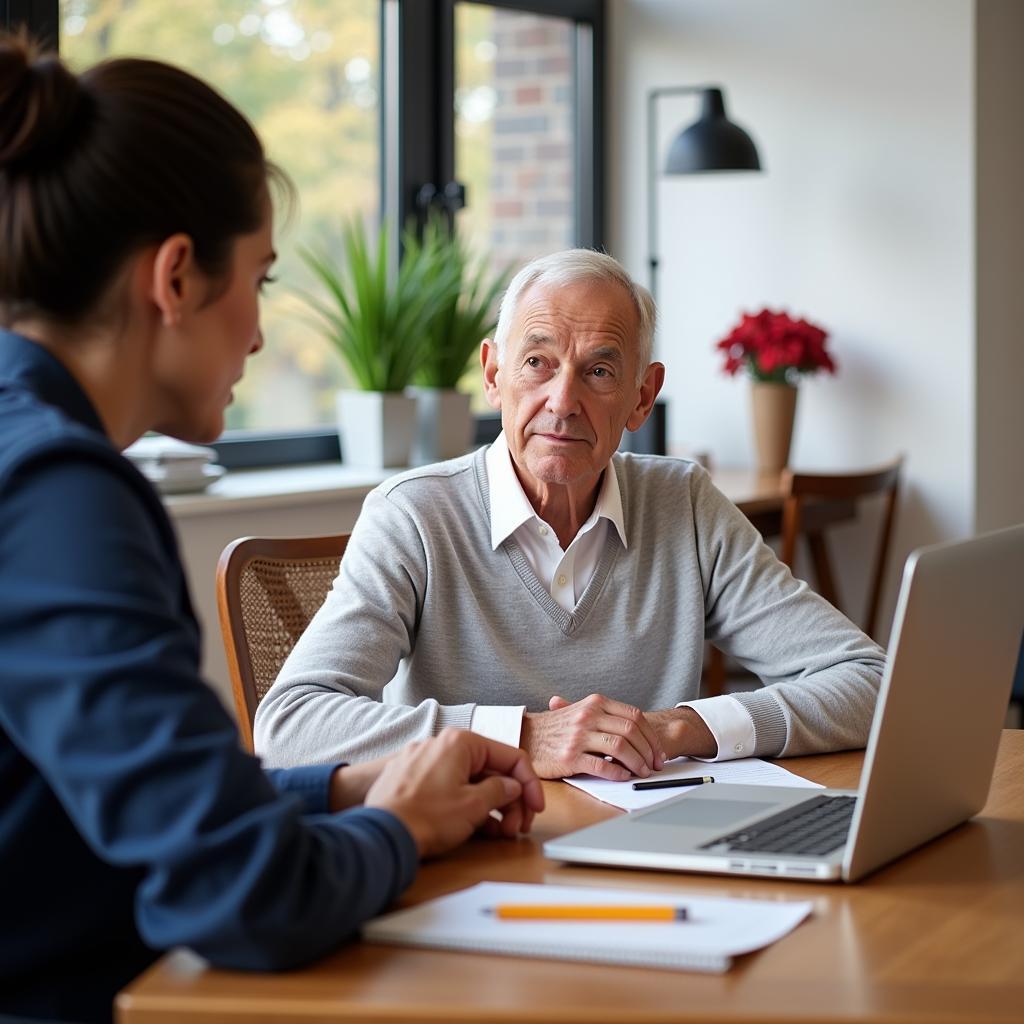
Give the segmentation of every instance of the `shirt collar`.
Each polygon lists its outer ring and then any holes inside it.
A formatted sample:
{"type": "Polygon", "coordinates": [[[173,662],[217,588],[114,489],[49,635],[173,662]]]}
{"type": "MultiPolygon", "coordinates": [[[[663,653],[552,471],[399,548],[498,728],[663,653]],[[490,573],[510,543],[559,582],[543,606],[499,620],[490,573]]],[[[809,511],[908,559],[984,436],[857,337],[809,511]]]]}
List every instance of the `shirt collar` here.
{"type": "MultiPolygon", "coordinates": [[[[521,526],[533,519],[539,520],[515,472],[503,431],[486,452],[486,461],[490,503],[492,551],[496,549],[521,526]]],[[[627,544],[620,490],[613,462],[610,462],[603,475],[594,513],[595,518],[607,518],[615,527],[625,548],[627,544]]]]}
{"type": "Polygon", "coordinates": [[[89,399],[70,371],[45,347],[19,334],[0,329],[0,389],[9,382],[29,389],[47,404],[61,409],[68,417],[86,427],[106,435],[101,420],[89,399]]]}

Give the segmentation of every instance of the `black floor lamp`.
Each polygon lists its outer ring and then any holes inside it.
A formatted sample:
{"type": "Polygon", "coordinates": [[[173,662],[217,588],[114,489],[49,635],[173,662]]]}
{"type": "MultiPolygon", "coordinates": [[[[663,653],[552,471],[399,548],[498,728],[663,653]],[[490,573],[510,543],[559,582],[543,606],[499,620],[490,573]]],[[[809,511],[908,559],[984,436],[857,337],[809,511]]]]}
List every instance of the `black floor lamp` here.
{"type": "Polygon", "coordinates": [[[761,164],[756,147],[747,132],[726,117],[722,88],[713,86],[671,86],[650,90],[647,99],[648,175],[647,206],[650,291],[657,302],[657,275],[659,262],[657,240],[657,103],[660,98],[670,95],[698,94],[701,98],[701,112],[699,118],[676,137],[669,150],[664,169],[666,175],[679,175],[726,171],[761,171],[761,164]]]}
{"type": "MultiPolygon", "coordinates": [[[[649,289],[657,303],[657,276],[659,261],[657,245],[657,102],[662,96],[697,94],[701,96],[701,111],[699,119],[680,133],[670,147],[664,170],[667,175],[695,174],[722,171],[760,171],[761,165],[757,150],[749,135],[726,117],[722,89],[714,86],[673,86],[654,89],[648,93],[647,104],[648,181],[647,200],[649,267],[649,289]]],[[[665,455],[667,444],[667,417],[664,399],[658,399],[646,423],[636,433],[624,435],[620,449],[665,455]]]]}

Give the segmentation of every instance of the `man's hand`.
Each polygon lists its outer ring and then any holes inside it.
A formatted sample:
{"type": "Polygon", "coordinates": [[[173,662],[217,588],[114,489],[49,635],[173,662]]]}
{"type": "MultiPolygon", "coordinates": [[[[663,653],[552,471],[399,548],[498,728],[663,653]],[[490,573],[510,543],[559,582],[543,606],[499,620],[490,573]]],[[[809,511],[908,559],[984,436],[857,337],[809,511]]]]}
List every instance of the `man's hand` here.
{"type": "Polygon", "coordinates": [[[704,720],[692,707],[682,707],[647,713],[647,718],[656,731],[663,749],[669,759],[684,755],[702,758],[712,758],[718,755],[718,747],[717,742],[704,720]]]}
{"type": "Polygon", "coordinates": [[[464,730],[448,729],[428,741],[411,743],[387,761],[366,794],[365,805],[389,809],[409,828],[422,857],[445,853],[465,840],[482,824],[490,834],[510,837],[530,831],[534,814],[544,809],[542,786],[523,751],[464,730]],[[500,811],[500,820],[490,816],[493,810],[500,811]]]}
{"type": "Polygon", "coordinates": [[[520,742],[541,778],[558,778],[579,773],[585,773],[615,781],[625,781],[634,776],[646,777],[663,767],[664,749],[655,729],[639,709],[598,694],[593,694],[573,704],[557,696],[551,698],[548,712],[524,714],[520,742]]]}

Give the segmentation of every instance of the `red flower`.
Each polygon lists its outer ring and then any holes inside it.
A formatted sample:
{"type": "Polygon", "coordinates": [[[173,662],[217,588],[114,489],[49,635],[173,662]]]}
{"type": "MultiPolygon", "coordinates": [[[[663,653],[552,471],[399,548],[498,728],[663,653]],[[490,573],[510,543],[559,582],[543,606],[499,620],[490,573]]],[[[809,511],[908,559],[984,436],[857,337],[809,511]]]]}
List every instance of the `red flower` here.
{"type": "Polygon", "coordinates": [[[788,382],[796,374],[811,374],[820,370],[830,373],[836,372],[836,364],[825,348],[827,332],[804,319],[794,320],[785,312],[774,313],[767,308],[754,315],[743,314],[739,322],[728,335],[716,343],[716,348],[724,355],[723,371],[733,376],[744,366],[755,379],[788,382]]]}

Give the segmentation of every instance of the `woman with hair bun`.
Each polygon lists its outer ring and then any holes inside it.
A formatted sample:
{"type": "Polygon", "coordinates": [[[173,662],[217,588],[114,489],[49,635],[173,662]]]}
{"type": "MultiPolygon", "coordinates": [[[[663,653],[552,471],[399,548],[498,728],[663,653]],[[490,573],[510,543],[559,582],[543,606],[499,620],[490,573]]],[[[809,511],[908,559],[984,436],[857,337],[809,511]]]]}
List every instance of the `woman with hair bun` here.
{"type": "Polygon", "coordinates": [[[284,969],[326,953],[390,903],[412,881],[419,856],[445,852],[483,824],[507,836],[527,830],[543,796],[524,753],[464,732],[447,732],[386,761],[353,766],[327,765],[270,773],[240,749],[234,725],[198,674],[199,638],[171,525],[156,493],[119,452],[148,429],[201,443],[215,438],[246,359],[260,349],[258,298],[274,259],[269,181],[279,177],[246,119],[213,90],[181,70],[153,61],[114,59],[76,77],[55,55],[41,54],[22,38],[0,38],[0,664],[0,1014],[63,1020],[110,1020],[113,994],[164,949],[185,944],[222,967],[284,969]],[[503,810],[501,825],[487,817],[494,807],[503,810]]]}

